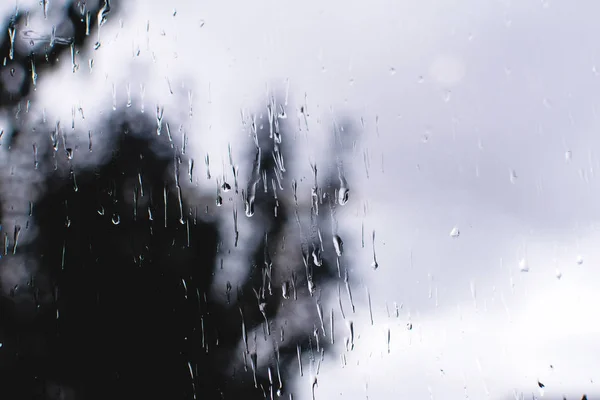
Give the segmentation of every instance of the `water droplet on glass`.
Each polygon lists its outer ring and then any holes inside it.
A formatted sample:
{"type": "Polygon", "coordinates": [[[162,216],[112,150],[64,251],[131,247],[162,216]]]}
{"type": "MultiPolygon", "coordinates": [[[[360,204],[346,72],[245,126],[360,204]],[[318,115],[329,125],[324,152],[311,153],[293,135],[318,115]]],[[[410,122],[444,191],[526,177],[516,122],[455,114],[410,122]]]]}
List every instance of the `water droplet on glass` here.
{"type": "Polygon", "coordinates": [[[14,57],[14,48],[15,40],[16,28],[14,27],[9,27],[8,31],[10,44],[9,53],[9,58],[12,60],[14,57]]]}
{"type": "Polygon", "coordinates": [[[513,185],[515,183],[518,177],[516,172],[515,170],[511,170],[510,175],[510,181],[513,185]]]}
{"type": "Polygon", "coordinates": [[[376,270],[379,266],[377,260],[375,248],[375,238],[376,236],[375,229],[372,234],[372,252],[373,260],[371,264],[371,267],[376,270]]]}
{"type": "Polygon", "coordinates": [[[206,175],[206,179],[211,179],[210,166],[210,158],[208,154],[207,153],[205,157],[206,175]]]}
{"type": "Polygon", "coordinates": [[[314,249],[312,253],[313,261],[316,266],[322,266],[322,262],[320,249],[318,247],[314,249]]]}
{"type": "Polygon", "coordinates": [[[290,285],[288,281],[286,281],[282,283],[282,295],[284,299],[288,299],[289,297],[289,289],[290,285]]]}
{"type": "Polygon", "coordinates": [[[35,142],[33,145],[34,164],[34,169],[36,169],[37,170],[39,166],[38,155],[38,150],[37,145],[35,142]]]}
{"type": "Polygon", "coordinates": [[[568,149],[565,153],[565,160],[566,162],[570,162],[572,158],[572,152],[569,150],[568,149]]]}
{"type": "Polygon", "coordinates": [[[450,237],[454,238],[458,238],[460,236],[460,232],[458,228],[459,227],[455,227],[451,230],[450,235],[450,237]]]}
{"type": "Polygon", "coordinates": [[[312,379],[311,388],[312,398],[313,400],[316,398],[315,395],[315,388],[319,386],[318,385],[317,377],[315,374],[313,377],[312,375],[312,379]]]}
{"type": "Polygon", "coordinates": [[[130,108],[132,106],[131,89],[131,85],[128,83],[126,86],[127,101],[126,106],[128,108],[130,108]]]}
{"type": "Polygon", "coordinates": [[[256,195],[256,187],[260,181],[261,177],[260,171],[261,167],[261,149],[258,145],[258,142],[256,142],[256,155],[253,164],[252,173],[248,184],[246,197],[245,204],[245,213],[247,217],[252,217],[254,214],[254,206],[256,195]]]}
{"type": "Polygon", "coordinates": [[[316,290],[316,286],[312,279],[312,277],[308,277],[307,284],[308,289],[311,296],[314,295],[314,294],[316,290]]]}
{"type": "Polygon", "coordinates": [[[339,257],[341,257],[343,253],[343,242],[339,235],[334,235],[333,238],[333,243],[336,254],[339,257]]]}
{"type": "Polygon", "coordinates": [[[226,286],[226,292],[227,302],[229,305],[231,298],[231,294],[232,286],[230,282],[231,281],[227,281],[226,286]]]}
{"type": "Polygon", "coordinates": [[[584,261],[584,260],[583,256],[579,255],[578,254],[576,261],[578,265],[582,265],[584,261]]]}
{"type": "Polygon", "coordinates": [[[347,323],[347,327],[349,332],[349,336],[345,338],[346,350],[350,351],[354,349],[354,341],[355,337],[354,326],[352,321],[348,321],[347,323]]]}
{"type": "Polygon", "coordinates": [[[119,225],[121,221],[119,216],[118,213],[114,213],[112,217],[112,223],[115,225],[119,225]]]}
{"type": "Polygon", "coordinates": [[[34,87],[37,85],[37,81],[38,75],[36,71],[34,62],[32,59],[31,64],[31,73],[32,83],[34,87]]]}
{"type": "Polygon", "coordinates": [[[524,258],[522,258],[519,262],[519,268],[521,272],[529,272],[529,266],[527,260],[524,258]]]}

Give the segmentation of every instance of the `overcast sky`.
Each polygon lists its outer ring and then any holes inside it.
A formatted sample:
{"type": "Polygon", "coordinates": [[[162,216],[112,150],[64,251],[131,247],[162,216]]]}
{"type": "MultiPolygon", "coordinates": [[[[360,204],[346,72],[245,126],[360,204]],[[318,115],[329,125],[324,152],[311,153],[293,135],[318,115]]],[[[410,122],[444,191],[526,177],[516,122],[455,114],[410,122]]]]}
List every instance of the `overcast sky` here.
{"type": "MultiPolygon", "coordinates": [[[[120,105],[126,99],[128,83],[136,100],[145,84],[145,109],[154,114],[157,103],[165,107],[166,117],[186,117],[191,92],[194,117],[189,123],[190,145],[200,161],[208,152],[218,171],[228,145],[250,140],[241,128],[240,112],[265,104],[267,89],[289,91],[290,115],[295,119],[298,107],[305,103],[310,114],[310,130],[297,135],[301,166],[308,177],[310,159],[327,166],[336,163],[329,148],[332,120],[350,115],[360,136],[353,154],[343,161],[352,190],[350,200],[338,216],[346,251],[343,258],[352,268],[358,310],[352,317],[357,334],[354,350],[345,354],[344,368],[337,354],[320,366],[316,399],[385,399],[389,398],[506,399],[516,390],[538,394],[538,380],[544,384],[547,396],[596,393],[600,370],[600,323],[597,317],[600,252],[595,248],[600,236],[599,138],[600,60],[598,48],[600,3],[592,1],[358,0],[155,1],[126,1],[124,13],[110,15],[99,33],[100,48],[81,50],[75,75],[69,62],[51,79],[40,81],[37,90],[49,116],[70,121],[72,107],[82,105],[90,124],[110,110],[114,93],[120,105]],[[386,304],[392,313],[393,303],[402,304],[399,318],[387,317],[386,304]],[[367,287],[371,297],[374,325],[370,325],[366,296],[367,287]],[[379,269],[372,270],[372,231],[379,269]],[[365,232],[365,247],[361,248],[361,223],[365,232]]],[[[298,380],[299,399],[311,398],[309,377],[298,380]]],[[[32,17],[32,29],[49,32],[48,23],[32,17]]],[[[345,327],[341,322],[338,342],[341,352],[345,327]]],[[[327,306],[340,318],[336,300],[327,306]]],[[[212,190],[213,182],[199,183],[212,190]]],[[[5,13],[15,8],[3,3],[5,13]]]]}

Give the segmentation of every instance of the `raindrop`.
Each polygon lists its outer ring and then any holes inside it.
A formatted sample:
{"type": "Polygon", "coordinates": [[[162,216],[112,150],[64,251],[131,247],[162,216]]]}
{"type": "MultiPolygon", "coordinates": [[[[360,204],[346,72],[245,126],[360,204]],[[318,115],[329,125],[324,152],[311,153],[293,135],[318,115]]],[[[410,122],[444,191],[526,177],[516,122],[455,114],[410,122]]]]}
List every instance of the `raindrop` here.
{"type": "Polygon", "coordinates": [[[339,257],[341,257],[343,253],[343,242],[339,235],[334,235],[333,238],[333,243],[336,254],[339,257]]]}
{"type": "Polygon", "coordinates": [[[313,296],[316,290],[316,286],[314,282],[312,276],[308,275],[310,276],[307,276],[307,287],[311,296],[313,296]]]}
{"type": "Polygon", "coordinates": [[[39,166],[38,157],[38,150],[37,145],[35,142],[33,145],[34,167],[34,169],[36,169],[37,170],[39,166]]]}
{"type": "Polygon", "coordinates": [[[9,27],[8,31],[10,44],[9,55],[10,60],[12,60],[14,57],[14,47],[16,31],[15,27],[9,27]]]}
{"type": "Polygon", "coordinates": [[[210,159],[208,153],[205,157],[206,173],[206,177],[207,179],[211,179],[210,166],[210,159]]]}
{"type": "MultiPolygon", "coordinates": [[[[347,270],[344,278],[346,290],[351,307],[353,314],[355,311],[355,305],[354,305],[352,293],[350,285],[347,270]]],[[[341,306],[341,299],[340,301],[340,308],[341,306]]]]}
{"type": "Polygon", "coordinates": [[[289,281],[286,281],[282,283],[282,297],[285,299],[289,299],[289,290],[290,286],[289,281]]]}
{"type": "Polygon", "coordinates": [[[41,4],[42,6],[43,11],[44,19],[47,19],[48,11],[49,0],[42,0],[41,4]]]}
{"type": "Polygon", "coordinates": [[[565,160],[566,162],[570,162],[572,159],[572,152],[569,150],[568,149],[565,153],[565,160]]]}
{"type": "Polygon", "coordinates": [[[112,223],[115,225],[119,225],[121,221],[120,216],[115,212],[112,217],[112,223]]]}
{"type": "Polygon", "coordinates": [[[234,233],[234,246],[237,247],[237,245],[239,237],[238,223],[237,212],[237,208],[234,207],[233,209],[233,213],[234,233]]]}
{"type": "Polygon", "coordinates": [[[162,123],[164,116],[164,107],[157,105],[156,108],[156,113],[157,131],[157,135],[160,136],[162,131],[162,123]]]}
{"type": "Polygon", "coordinates": [[[584,260],[583,256],[579,255],[578,254],[576,261],[578,265],[582,265],[584,261],[584,260]]]}
{"type": "MultiPolygon", "coordinates": [[[[88,36],[90,35],[90,28],[91,12],[89,11],[87,11],[85,15],[85,29],[86,27],[85,35],[88,36]]],[[[85,7],[85,3],[83,3],[84,8],[85,7]]],[[[82,12],[83,14],[83,10],[82,8],[82,12]]]]}
{"type": "Polygon", "coordinates": [[[107,16],[110,12],[111,11],[110,2],[109,0],[105,0],[103,7],[99,10],[97,17],[98,24],[98,28],[99,28],[105,24],[107,20],[107,16]]]}
{"type": "Polygon", "coordinates": [[[34,62],[34,61],[32,58],[31,65],[31,73],[32,83],[34,87],[36,86],[37,82],[38,74],[37,74],[34,62]]]}
{"type": "Polygon", "coordinates": [[[126,106],[128,108],[130,108],[132,104],[131,93],[131,85],[128,83],[126,86],[127,101],[126,106]]]}
{"type": "Polygon", "coordinates": [[[371,300],[370,292],[369,292],[368,288],[366,288],[366,292],[367,302],[369,310],[370,320],[371,325],[375,324],[374,323],[373,320],[373,316],[371,300]]]}
{"type": "Polygon", "coordinates": [[[73,169],[74,168],[71,168],[70,175],[72,176],[73,182],[73,188],[75,192],[78,192],[79,188],[78,187],[75,173],[73,169]]]}
{"type": "Polygon", "coordinates": [[[526,259],[524,258],[522,258],[519,262],[519,268],[521,271],[522,272],[529,272],[529,265],[526,259]]]}
{"type": "Polygon", "coordinates": [[[316,375],[312,377],[312,382],[311,386],[312,398],[314,400],[315,398],[315,387],[319,387],[318,386],[317,376],[316,375]]]}
{"type": "Polygon", "coordinates": [[[347,204],[347,203],[349,199],[349,190],[347,186],[343,186],[345,185],[345,179],[343,182],[341,176],[340,179],[341,185],[338,192],[338,203],[343,206],[343,205],[347,204]]]}
{"type": "Polygon", "coordinates": [[[458,228],[458,227],[454,226],[450,233],[450,237],[454,238],[458,238],[460,236],[460,232],[458,228]]]}
{"type": "Polygon", "coordinates": [[[300,344],[297,344],[297,358],[299,366],[299,373],[302,378],[303,375],[303,371],[301,357],[301,349],[300,344]]]}
{"type": "Polygon", "coordinates": [[[190,183],[194,182],[193,181],[193,175],[194,161],[191,157],[188,161],[188,172],[190,183]]]}
{"type": "Polygon", "coordinates": [[[347,327],[349,331],[349,335],[346,339],[346,351],[350,351],[354,349],[354,326],[352,321],[348,321],[347,323],[347,327]]]}
{"type": "MultiPolygon", "coordinates": [[[[320,249],[318,247],[314,249],[312,253],[313,261],[316,266],[322,266],[322,261],[320,249]]],[[[335,240],[334,242],[334,247],[335,245],[335,240]]],[[[336,251],[337,253],[337,248],[336,251]]]]}
{"type": "Polygon", "coordinates": [[[21,230],[21,226],[19,225],[15,225],[14,230],[13,240],[14,242],[13,249],[12,253],[14,254],[12,255],[16,254],[17,247],[21,230]]]}
{"type": "Polygon", "coordinates": [[[230,304],[231,296],[232,285],[231,284],[228,280],[226,284],[226,291],[227,303],[230,304]]]}
{"type": "Polygon", "coordinates": [[[387,330],[387,352],[389,355],[390,351],[391,334],[391,331],[389,327],[387,330]]]}
{"type": "Polygon", "coordinates": [[[247,217],[252,217],[254,214],[254,205],[256,194],[256,187],[260,180],[261,150],[256,142],[256,155],[253,163],[252,174],[250,178],[248,185],[245,204],[245,213],[247,217]]]}
{"type": "Polygon", "coordinates": [[[372,242],[373,258],[373,262],[371,263],[371,267],[376,270],[379,266],[377,260],[375,248],[375,231],[373,231],[372,236],[372,242]]]}
{"type": "Polygon", "coordinates": [[[79,64],[76,63],[76,54],[78,54],[78,53],[75,49],[73,42],[70,47],[71,51],[71,52],[72,72],[75,73],[79,68],[79,64]]]}

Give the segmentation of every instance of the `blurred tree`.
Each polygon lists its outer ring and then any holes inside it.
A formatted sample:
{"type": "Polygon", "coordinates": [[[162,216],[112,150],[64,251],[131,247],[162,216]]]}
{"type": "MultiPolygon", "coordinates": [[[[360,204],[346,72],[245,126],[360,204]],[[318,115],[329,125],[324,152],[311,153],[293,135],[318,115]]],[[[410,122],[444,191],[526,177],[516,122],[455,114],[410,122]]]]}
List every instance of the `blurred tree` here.
{"type": "MultiPolygon", "coordinates": [[[[40,152],[35,166],[44,177],[42,196],[32,205],[31,224],[36,230],[36,237],[13,252],[4,250],[0,268],[14,268],[16,263],[29,263],[38,266],[26,285],[18,286],[0,300],[0,399],[118,399],[122,398],[217,399],[259,399],[287,395],[285,382],[289,379],[299,350],[320,353],[326,341],[314,342],[326,333],[318,330],[317,299],[311,288],[325,284],[337,274],[330,260],[320,254],[321,243],[311,236],[285,246],[285,232],[295,228],[298,209],[294,210],[290,186],[285,188],[286,201],[276,196],[281,189],[283,155],[289,148],[281,138],[285,128],[273,114],[277,104],[271,100],[265,110],[269,117],[252,128],[255,139],[251,185],[242,191],[257,235],[263,237],[248,264],[250,272],[246,281],[237,288],[224,288],[231,304],[224,304],[210,294],[221,250],[218,222],[208,222],[197,216],[207,207],[215,207],[216,198],[192,205],[179,182],[179,170],[186,157],[167,135],[156,135],[156,121],[143,114],[118,110],[98,127],[116,138],[109,158],[92,168],[75,168],[69,148],[59,151],[60,127],[49,133],[56,143],[45,142],[55,148],[40,152]],[[308,314],[301,314],[303,329],[286,332],[286,339],[280,338],[274,322],[294,315],[283,314],[282,307],[294,308],[295,297],[309,299],[313,305],[308,314]],[[272,344],[268,365],[257,365],[258,358],[252,343],[263,340],[272,344]],[[302,258],[289,257],[287,269],[273,261],[292,249],[301,248],[302,258]],[[263,325],[266,338],[248,337],[263,325]],[[234,360],[244,358],[246,368],[234,360]]],[[[20,10],[7,23],[8,34],[0,44],[0,57],[6,56],[0,83],[0,108],[10,119],[9,145],[49,130],[42,122],[34,134],[21,129],[28,116],[15,117],[27,101],[35,102],[31,79],[20,79],[18,71],[41,80],[71,46],[88,46],[99,17],[118,10],[107,1],[94,5],[82,0],[68,3],[64,8],[63,30],[70,39],[55,41],[36,53],[14,51],[11,36],[27,14],[20,10]]],[[[315,192],[316,204],[335,200],[330,185],[315,192]]],[[[311,211],[314,226],[322,226],[324,215],[311,211]]],[[[32,168],[31,159],[15,168],[32,168]]]]}

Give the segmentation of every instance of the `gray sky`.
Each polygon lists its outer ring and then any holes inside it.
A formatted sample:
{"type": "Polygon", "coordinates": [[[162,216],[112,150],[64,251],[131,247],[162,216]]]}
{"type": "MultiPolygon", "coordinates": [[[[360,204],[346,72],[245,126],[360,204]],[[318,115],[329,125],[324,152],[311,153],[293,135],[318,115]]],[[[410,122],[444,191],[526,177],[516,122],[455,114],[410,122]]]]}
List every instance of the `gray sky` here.
{"type": "MultiPolygon", "coordinates": [[[[600,252],[594,246],[600,237],[598,199],[600,62],[596,41],[600,34],[600,2],[431,0],[192,1],[145,2],[127,1],[127,14],[110,16],[100,31],[100,49],[82,49],[78,57],[80,68],[74,75],[69,61],[55,77],[41,81],[37,89],[49,116],[70,121],[72,107],[82,105],[89,125],[109,111],[114,92],[120,105],[127,98],[127,84],[139,108],[143,83],[145,110],[154,114],[157,103],[165,107],[165,116],[186,118],[191,93],[194,115],[187,123],[191,148],[201,161],[208,152],[217,172],[229,144],[248,140],[241,126],[240,110],[254,111],[256,103],[263,104],[267,88],[289,90],[290,117],[296,118],[297,108],[306,101],[311,118],[309,128],[296,136],[304,173],[309,174],[309,160],[332,166],[328,146],[332,120],[348,114],[356,121],[360,139],[352,156],[344,160],[352,190],[351,200],[338,215],[346,250],[343,260],[352,266],[358,310],[353,318],[358,337],[343,369],[337,354],[320,366],[316,399],[410,398],[477,399],[506,399],[513,391],[538,392],[537,379],[545,384],[547,396],[596,392],[600,369],[597,315],[600,252]],[[370,292],[375,324],[369,325],[365,287],[370,292]],[[394,302],[403,305],[399,318],[387,317],[386,302],[391,312],[394,302]],[[372,231],[379,268],[372,270],[372,231]],[[362,222],[365,228],[365,248],[360,248],[362,222]],[[387,329],[392,340],[387,354],[387,329]],[[451,238],[454,227],[461,233],[451,238]]],[[[299,379],[300,398],[310,398],[310,378],[299,379]]],[[[50,24],[32,15],[32,28],[48,32],[50,24]]],[[[336,338],[342,352],[344,324],[336,338]]],[[[201,188],[213,190],[214,182],[199,182],[201,188]]],[[[336,298],[331,300],[336,317],[340,319],[336,298]]]]}

